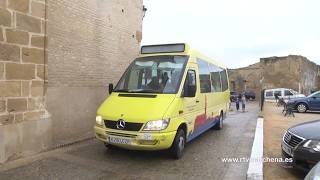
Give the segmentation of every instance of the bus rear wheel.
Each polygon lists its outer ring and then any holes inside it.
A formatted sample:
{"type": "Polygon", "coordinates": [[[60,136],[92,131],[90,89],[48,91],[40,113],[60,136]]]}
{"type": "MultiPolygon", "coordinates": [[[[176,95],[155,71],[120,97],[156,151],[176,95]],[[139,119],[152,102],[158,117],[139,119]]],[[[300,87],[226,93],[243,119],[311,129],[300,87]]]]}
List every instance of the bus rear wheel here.
{"type": "Polygon", "coordinates": [[[224,117],[223,119],[223,113],[221,112],[219,116],[219,118],[218,122],[214,127],[215,130],[219,130],[223,129],[223,121],[224,117]]]}

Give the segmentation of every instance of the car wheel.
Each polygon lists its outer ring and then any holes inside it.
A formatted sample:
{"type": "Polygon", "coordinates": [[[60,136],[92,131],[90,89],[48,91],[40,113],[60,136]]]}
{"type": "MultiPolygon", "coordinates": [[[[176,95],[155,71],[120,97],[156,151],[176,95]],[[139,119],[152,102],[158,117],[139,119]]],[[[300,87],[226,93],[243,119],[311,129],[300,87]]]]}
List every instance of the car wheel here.
{"type": "Polygon", "coordinates": [[[182,157],[184,150],[186,141],[185,134],[184,130],[183,129],[179,129],[176,134],[175,138],[171,147],[171,155],[176,159],[180,159],[182,157]]]}
{"type": "Polygon", "coordinates": [[[299,113],[303,113],[307,111],[307,107],[306,104],[302,103],[301,103],[297,105],[297,110],[299,113]]]}
{"type": "Polygon", "coordinates": [[[219,130],[223,129],[223,121],[224,117],[223,119],[223,113],[221,113],[219,117],[218,123],[214,126],[214,129],[219,130]]]}

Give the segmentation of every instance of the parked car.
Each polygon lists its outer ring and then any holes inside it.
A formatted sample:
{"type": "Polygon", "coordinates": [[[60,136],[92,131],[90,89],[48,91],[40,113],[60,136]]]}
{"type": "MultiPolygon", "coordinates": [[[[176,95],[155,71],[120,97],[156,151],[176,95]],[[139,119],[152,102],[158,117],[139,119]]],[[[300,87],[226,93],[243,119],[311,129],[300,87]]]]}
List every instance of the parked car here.
{"type": "Polygon", "coordinates": [[[269,89],[265,90],[264,97],[265,100],[268,101],[275,101],[277,95],[279,98],[283,98],[286,101],[297,98],[305,97],[305,95],[299,93],[291,89],[283,88],[278,88],[274,89],[269,89]]]}
{"type": "Polygon", "coordinates": [[[302,98],[293,99],[288,101],[287,104],[293,107],[299,112],[305,112],[309,110],[312,111],[320,111],[320,91],[318,91],[306,97],[302,98]]]}
{"type": "Polygon", "coordinates": [[[230,100],[231,102],[235,102],[237,97],[238,97],[238,94],[236,92],[232,91],[230,91],[230,100]]]}
{"type": "Polygon", "coordinates": [[[307,122],[290,127],[286,132],[283,137],[281,145],[282,149],[282,156],[285,158],[293,158],[290,164],[292,166],[303,170],[307,172],[316,164],[320,161],[320,120],[313,121],[307,122]]]}
{"type": "Polygon", "coordinates": [[[320,180],[320,161],[317,165],[312,168],[312,169],[307,175],[304,180],[320,180]]]}
{"type": "Polygon", "coordinates": [[[254,100],[256,97],[255,92],[251,91],[246,91],[244,94],[246,98],[246,99],[250,100],[254,100]]]}

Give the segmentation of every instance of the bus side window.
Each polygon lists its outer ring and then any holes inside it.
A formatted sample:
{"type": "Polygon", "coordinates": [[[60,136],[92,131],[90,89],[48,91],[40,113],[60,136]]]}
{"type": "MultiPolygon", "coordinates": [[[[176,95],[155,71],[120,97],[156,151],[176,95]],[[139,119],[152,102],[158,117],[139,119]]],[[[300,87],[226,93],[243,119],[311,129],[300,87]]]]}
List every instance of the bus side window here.
{"type": "Polygon", "coordinates": [[[203,93],[207,93],[211,92],[211,87],[210,74],[209,67],[207,62],[200,59],[197,59],[199,70],[200,86],[200,92],[203,93]]]}
{"type": "Polygon", "coordinates": [[[223,69],[220,73],[221,77],[222,89],[223,92],[227,90],[229,88],[228,85],[227,74],[225,69],[223,69]]]}
{"type": "Polygon", "coordinates": [[[220,76],[220,68],[212,64],[209,64],[210,73],[211,77],[211,80],[212,92],[221,92],[222,88],[221,90],[222,85],[221,80],[222,78],[220,76]]]}

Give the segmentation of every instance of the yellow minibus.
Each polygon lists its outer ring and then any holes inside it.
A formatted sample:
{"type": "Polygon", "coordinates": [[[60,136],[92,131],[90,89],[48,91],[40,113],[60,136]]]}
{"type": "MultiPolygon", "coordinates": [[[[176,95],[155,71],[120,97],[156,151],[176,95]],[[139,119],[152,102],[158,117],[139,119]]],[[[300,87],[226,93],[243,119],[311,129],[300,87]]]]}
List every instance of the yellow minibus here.
{"type": "Polygon", "coordinates": [[[131,63],[118,82],[115,87],[109,83],[109,91],[110,95],[101,105],[97,110],[96,123],[94,128],[96,138],[104,142],[107,147],[116,146],[122,148],[136,150],[159,150],[168,149],[174,158],[180,158],[183,154],[185,144],[209,129],[222,129],[224,119],[228,110],[230,99],[230,94],[228,76],[226,67],[222,63],[207,57],[190,48],[186,43],[179,44],[169,44],[142,46],[140,55],[131,63]]]}

